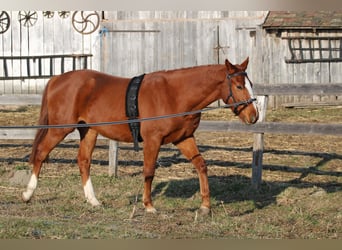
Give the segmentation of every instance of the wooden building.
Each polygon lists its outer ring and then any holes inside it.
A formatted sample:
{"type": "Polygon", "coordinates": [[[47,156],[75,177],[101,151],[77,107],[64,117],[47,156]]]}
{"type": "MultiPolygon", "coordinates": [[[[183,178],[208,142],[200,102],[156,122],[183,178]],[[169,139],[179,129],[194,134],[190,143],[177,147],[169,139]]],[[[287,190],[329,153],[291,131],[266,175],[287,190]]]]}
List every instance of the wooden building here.
{"type": "MultiPolygon", "coordinates": [[[[39,71],[55,74],[75,68],[90,68],[100,70],[111,74],[129,77],[158,70],[165,70],[207,64],[223,63],[226,57],[234,63],[241,63],[248,55],[250,59],[248,74],[254,83],[276,84],[303,83],[307,84],[322,83],[326,84],[342,82],[342,42],[342,12],[321,11],[315,12],[262,11],[101,11],[96,14],[100,25],[94,25],[96,19],[94,14],[83,15],[83,27],[77,19],[73,22],[74,13],[70,13],[67,18],[61,18],[58,12],[54,12],[54,16],[49,18],[45,12],[38,12],[38,18],[35,24],[27,27],[18,21],[19,12],[9,12],[11,23],[9,30],[0,34],[0,57],[50,56],[43,64],[42,59],[34,58],[30,62],[26,57],[19,62],[7,63],[7,69],[0,63],[0,94],[41,93],[47,79],[34,79],[32,71],[39,75],[39,71]],[[52,55],[74,55],[78,58],[65,58],[63,62],[61,57],[51,60],[52,55]],[[92,32],[79,32],[76,25],[89,29],[94,26],[92,32]],[[17,79],[6,79],[5,70],[8,77],[15,74],[23,75],[17,79]],[[28,64],[31,65],[31,76],[27,78],[28,64]]],[[[286,102],[340,100],[338,96],[319,97],[305,96],[284,97],[270,98],[270,105],[277,107],[286,102]]]]}
{"type": "MultiPolygon", "coordinates": [[[[307,11],[303,12],[283,11],[271,11],[267,16],[262,26],[263,30],[262,41],[263,39],[263,51],[260,63],[264,66],[260,68],[263,72],[258,80],[268,83],[303,83],[308,84],[321,83],[325,84],[338,83],[342,83],[342,11],[307,11]]],[[[291,96],[289,97],[279,97],[273,101],[273,106],[278,106],[282,103],[295,102],[327,102],[325,101],[340,103],[341,96],[291,96]]]]}

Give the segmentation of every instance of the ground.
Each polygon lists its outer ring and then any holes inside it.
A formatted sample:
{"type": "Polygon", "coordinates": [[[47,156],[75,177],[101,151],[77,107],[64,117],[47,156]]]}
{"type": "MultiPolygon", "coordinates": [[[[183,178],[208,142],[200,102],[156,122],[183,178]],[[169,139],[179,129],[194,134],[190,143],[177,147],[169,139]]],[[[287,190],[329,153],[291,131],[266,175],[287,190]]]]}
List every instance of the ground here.
{"type": "MultiPolygon", "coordinates": [[[[265,150],[263,162],[263,182],[259,190],[254,190],[251,186],[251,167],[253,134],[245,133],[207,132],[196,131],[196,137],[200,150],[207,162],[212,206],[210,216],[202,216],[197,212],[200,202],[198,179],[193,167],[172,144],[163,146],[158,158],[156,175],[153,184],[153,198],[158,214],[146,214],[141,203],[142,183],[142,152],[133,152],[131,144],[120,144],[118,178],[108,176],[108,141],[99,140],[93,156],[91,172],[94,187],[97,197],[102,204],[100,208],[93,208],[85,202],[76,160],[78,140],[63,141],[50,155],[50,161],[43,167],[36,193],[29,203],[21,202],[21,192],[26,188],[23,184],[25,175],[32,168],[27,162],[30,153],[32,141],[0,141],[0,238],[78,239],[85,238],[115,239],[122,238],[204,239],[309,239],[342,239],[342,233],[342,145],[341,138],[336,136],[283,135],[265,134],[265,150]]],[[[292,109],[268,110],[267,121],[342,123],[341,107],[319,109],[292,109]]],[[[0,124],[28,125],[36,124],[39,111],[37,107],[0,107],[0,124]]],[[[220,109],[203,114],[203,119],[230,120],[235,119],[229,110],[220,109]]]]}

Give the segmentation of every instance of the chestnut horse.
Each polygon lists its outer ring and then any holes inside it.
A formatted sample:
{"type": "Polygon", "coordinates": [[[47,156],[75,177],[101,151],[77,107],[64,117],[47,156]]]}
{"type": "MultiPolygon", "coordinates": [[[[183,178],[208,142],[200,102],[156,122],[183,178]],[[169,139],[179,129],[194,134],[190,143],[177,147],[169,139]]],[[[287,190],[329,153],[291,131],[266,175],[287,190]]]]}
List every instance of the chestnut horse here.
{"type": "MultiPolygon", "coordinates": [[[[157,72],[146,74],[141,84],[138,101],[140,119],[203,109],[214,101],[222,99],[226,104],[231,104],[246,101],[243,105],[230,107],[233,111],[244,123],[253,124],[258,120],[258,113],[255,103],[251,101],[253,96],[251,83],[245,80],[248,76],[245,72],[248,62],[248,57],[241,65],[233,65],[227,59],[224,65],[212,65],[157,72]]],[[[73,124],[85,124],[126,120],[125,105],[125,97],[130,79],[113,76],[91,70],[81,70],[64,73],[50,79],[44,91],[40,114],[39,124],[44,125],[73,124]]],[[[151,197],[151,186],[155,171],[155,165],[161,145],[169,143],[176,145],[181,152],[195,167],[198,173],[202,200],[200,212],[207,214],[210,210],[210,198],[206,164],[197,147],[194,136],[194,132],[199,126],[201,113],[150,121],[144,119],[140,125],[140,132],[143,143],[144,164],[143,169],[144,184],[143,203],[147,212],[155,212],[151,197]]],[[[90,176],[90,166],[92,154],[98,134],[116,141],[132,142],[133,138],[129,125],[127,123],[118,125],[84,126],[78,128],[80,136],[80,143],[77,159],[86,200],[93,206],[101,205],[95,196],[90,176]]],[[[64,139],[76,127],[65,127],[63,128],[44,128],[38,130],[34,140],[30,161],[33,166],[32,174],[26,189],[22,196],[24,201],[29,201],[37,187],[38,179],[42,164],[52,149],[64,139]]]]}

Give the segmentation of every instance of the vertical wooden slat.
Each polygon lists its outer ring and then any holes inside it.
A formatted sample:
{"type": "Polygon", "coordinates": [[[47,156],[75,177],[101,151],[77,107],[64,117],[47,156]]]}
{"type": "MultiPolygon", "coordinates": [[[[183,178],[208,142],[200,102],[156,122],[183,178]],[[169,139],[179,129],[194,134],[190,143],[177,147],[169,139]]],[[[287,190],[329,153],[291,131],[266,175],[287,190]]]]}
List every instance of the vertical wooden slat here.
{"type": "Polygon", "coordinates": [[[30,65],[30,59],[28,58],[26,59],[27,69],[27,76],[30,77],[31,76],[30,65]]]}
{"type": "Polygon", "coordinates": [[[88,65],[88,61],[87,63],[88,59],[88,58],[89,57],[86,56],[82,57],[84,61],[83,62],[83,69],[87,69],[88,65]]]}
{"type": "Polygon", "coordinates": [[[308,41],[309,45],[309,49],[310,57],[311,60],[315,59],[313,54],[313,50],[314,46],[313,47],[314,40],[313,39],[309,39],[308,41]]]}
{"type": "Polygon", "coordinates": [[[77,57],[73,56],[72,61],[72,69],[75,70],[76,68],[76,58],[77,57]]]}
{"type": "Polygon", "coordinates": [[[328,39],[328,43],[329,55],[329,59],[332,59],[333,58],[332,53],[332,40],[330,39],[328,39]]]}
{"type": "Polygon", "coordinates": [[[301,58],[299,59],[304,60],[305,59],[303,51],[302,39],[298,39],[299,41],[299,47],[301,58]]]}
{"type": "MultiPolygon", "coordinates": [[[[255,133],[254,136],[253,150],[252,169],[252,179],[251,177],[252,186],[254,189],[258,189],[262,181],[262,162],[263,158],[264,140],[264,133],[255,133]]],[[[258,122],[264,122],[266,118],[266,113],[268,100],[268,96],[258,96],[257,99],[257,105],[259,113],[259,118],[258,122]]]]}
{"type": "Polygon", "coordinates": [[[50,59],[50,76],[53,76],[54,72],[53,74],[53,63],[54,61],[52,57],[50,59]]]}
{"type": "Polygon", "coordinates": [[[295,59],[295,55],[293,51],[292,42],[293,40],[292,39],[288,39],[288,45],[291,55],[291,60],[294,60],[295,59]]]}
{"type": "Polygon", "coordinates": [[[323,55],[322,44],[322,40],[319,40],[319,49],[320,59],[323,59],[323,55]]]}
{"type": "Polygon", "coordinates": [[[118,143],[117,141],[109,140],[109,161],[108,172],[109,176],[112,176],[117,177],[118,165],[118,143]]]}
{"type": "Polygon", "coordinates": [[[38,75],[41,76],[42,76],[42,58],[40,57],[38,57],[38,75]]]}
{"type": "Polygon", "coordinates": [[[7,60],[5,59],[3,59],[4,74],[5,77],[8,77],[8,73],[7,60]]]}
{"type": "Polygon", "coordinates": [[[64,56],[61,56],[61,73],[64,73],[65,69],[64,68],[64,56]]]}
{"type": "Polygon", "coordinates": [[[339,52],[340,50],[339,57],[342,58],[342,38],[341,37],[339,41],[340,45],[339,50],[340,48],[339,52]]]}

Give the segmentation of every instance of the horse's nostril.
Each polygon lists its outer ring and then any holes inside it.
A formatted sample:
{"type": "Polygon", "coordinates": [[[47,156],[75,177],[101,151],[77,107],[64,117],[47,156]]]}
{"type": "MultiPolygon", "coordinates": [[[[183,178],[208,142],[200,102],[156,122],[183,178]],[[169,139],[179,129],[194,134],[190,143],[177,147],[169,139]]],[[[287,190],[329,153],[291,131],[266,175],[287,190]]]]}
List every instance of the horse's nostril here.
{"type": "Polygon", "coordinates": [[[251,123],[253,124],[257,122],[258,118],[258,117],[254,115],[253,114],[250,118],[251,123]]]}

